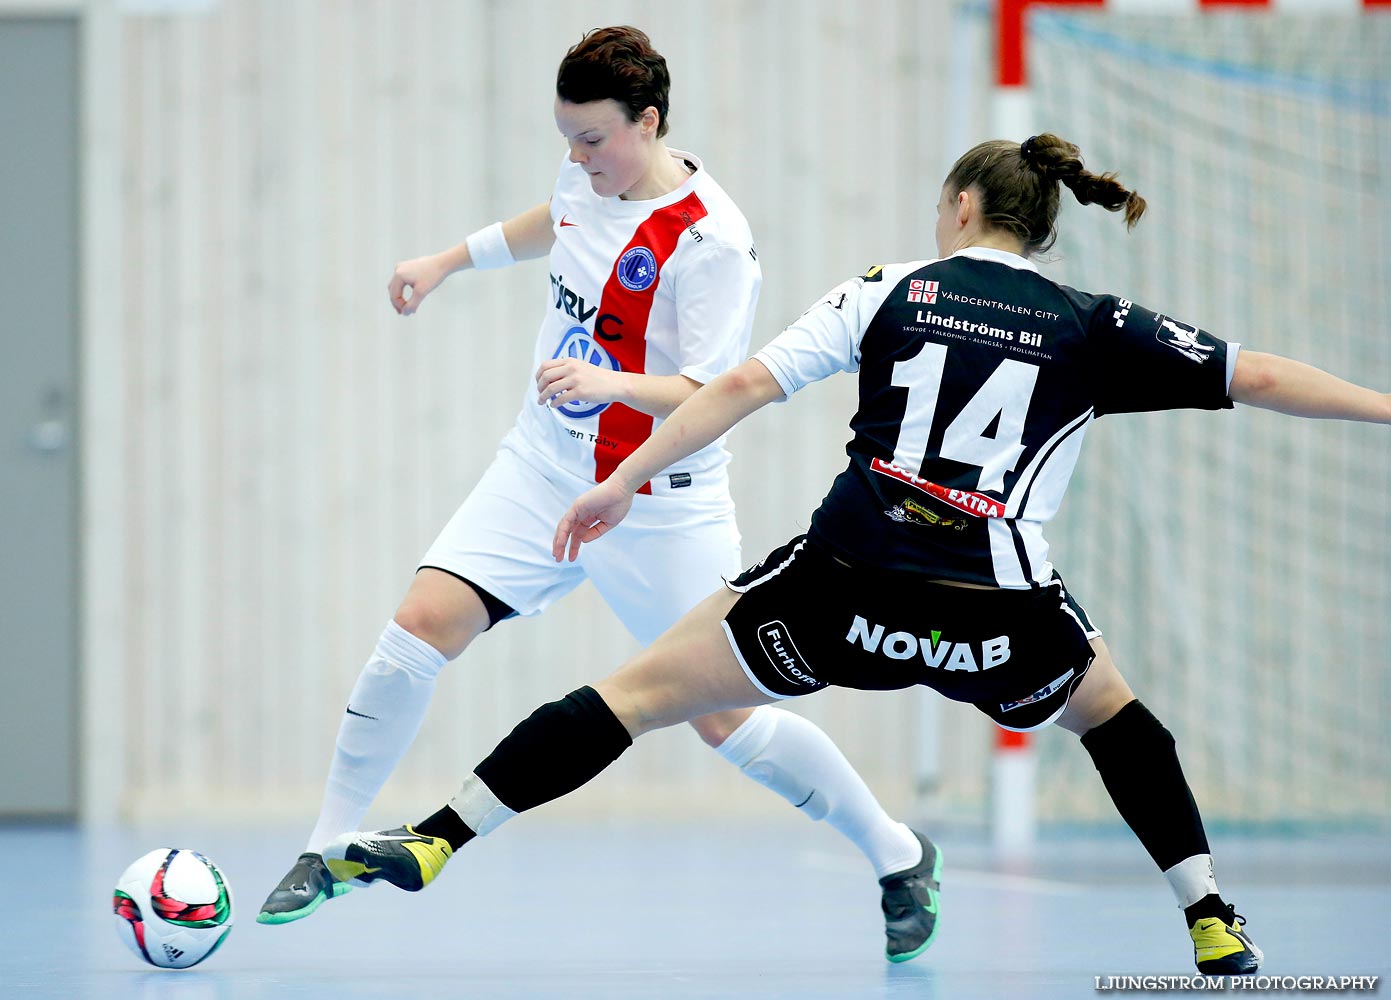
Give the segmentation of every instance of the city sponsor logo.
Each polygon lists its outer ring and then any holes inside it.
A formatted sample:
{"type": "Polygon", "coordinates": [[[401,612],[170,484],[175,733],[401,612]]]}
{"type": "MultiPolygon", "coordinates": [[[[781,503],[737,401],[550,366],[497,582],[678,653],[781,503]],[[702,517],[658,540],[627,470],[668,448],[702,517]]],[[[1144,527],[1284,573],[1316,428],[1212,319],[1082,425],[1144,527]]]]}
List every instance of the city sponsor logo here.
{"type": "Polygon", "coordinates": [[[865,617],[856,614],[846,638],[847,643],[858,646],[870,653],[901,661],[920,657],[927,666],[944,670],[978,672],[990,669],[1007,662],[1011,655],[1009,635],[1003,635],[979,642],[955,642],[942,639],[942,630],[931,630],[926,637],[907,631],[887,632],[885,625],[871,625],[865,617]]]}
{"type": "Polygon", "coordinates": [[[943,291],[940,298],[945,302],[953,302],[968,305],[985,307],[1055,321],[1060,318],[1060,314],[1043,310],[1039,310],[1025,306],[951,292],[943,291]]]}
{"type": "Polygon", "coordinates": [[[1004,517],[1004,508],[1001,502],[984,494],[945,487],[922,478],[890,462],[875,457],[870,464],[871,471],[884,475],[906,484],[969,514],[979,517],[995,518],[1004,517]]]}
{"type": "MultiPolygon", "coordinates": [[[[552,359],[569,358],[578,359],[610,371],[622,371],[619,363],[583,326],[574,326],[567,331],[553,355],[552,359]]],[[[553,409],[553,411],[575,419],[580,419],[597,415],[608,407],[610,403],[594,403],[578,400],[573,400],[553,409]]]]}
{"type": "Polygon", "coordinates": [[[776,620],[758,627],[759,640],[765,655],[780,675],[792,682],[810,689],[815,689],[826,686],[824,682],[818,680],[803,669],[805,662],[788,632],[784,622],[776,620]]]}
{"type": "Polygon", "coordinates": [[[616,275],[621,285],[630,291],[638,292],[648,290],[657,279],[657,265],[655,256],[649,248],[642,246],[636,246],[625,251],[619,259],[615,267],[616,275]]]}
{"type": "Polygon", "coordinates": [[[1199,341],[1199,330],[1195,327],[1188,327],[1160,315],[1156,337],[1162,343],[1176,350],[1181,354],[1196,363],[1201,364],[1214,354],[1215,344],[1204,344],[1199,341]]]}
{"type": "Polygon", "coordinates": [[[937,300],[939,289],[939,282],[920,279],[911,279],[907,294],[907,301],[935,304],[937,300]]]}

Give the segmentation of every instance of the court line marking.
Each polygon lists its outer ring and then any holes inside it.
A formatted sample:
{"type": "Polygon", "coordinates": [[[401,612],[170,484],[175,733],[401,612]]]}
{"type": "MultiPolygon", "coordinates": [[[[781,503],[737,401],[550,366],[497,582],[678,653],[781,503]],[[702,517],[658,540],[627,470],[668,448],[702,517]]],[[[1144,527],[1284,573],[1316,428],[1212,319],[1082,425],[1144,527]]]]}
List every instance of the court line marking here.
{"type": "MultiPolygon", "coordinates": [[[[1095,887],[1082,884],[1013,873],[988,871],[952,866],[948,855],[946,870],[951,885],[973,886],[982,888],[1053,895],[1078,895],[1093,891],[1095,887]]],[[[808,851],[799,853],[798,861],[810,868],[841,873],[862,873],[863,864],[835,855],[808,851]]]]}

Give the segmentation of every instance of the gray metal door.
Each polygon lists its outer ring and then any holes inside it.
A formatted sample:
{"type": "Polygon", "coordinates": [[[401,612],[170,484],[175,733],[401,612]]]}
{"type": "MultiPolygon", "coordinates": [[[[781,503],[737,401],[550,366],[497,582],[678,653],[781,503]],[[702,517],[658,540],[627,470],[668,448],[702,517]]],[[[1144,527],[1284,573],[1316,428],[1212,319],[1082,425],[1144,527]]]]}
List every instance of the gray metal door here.
{"type": "Polygon", "coordinates": [[[0,818],[19,816],[73,817],[77,810],[78,590],[76,417],[78,382],[78,25],[74,18],[0,17],[0,818]]]}

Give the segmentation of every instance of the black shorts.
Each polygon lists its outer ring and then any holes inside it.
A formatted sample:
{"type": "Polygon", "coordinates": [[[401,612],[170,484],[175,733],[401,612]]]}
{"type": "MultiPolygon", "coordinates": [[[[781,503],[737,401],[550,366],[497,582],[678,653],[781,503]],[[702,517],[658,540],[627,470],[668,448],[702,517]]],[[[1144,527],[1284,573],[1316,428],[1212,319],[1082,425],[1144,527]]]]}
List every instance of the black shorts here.
{"type": "Polygon", "coordinates": [[[742,595],[723,622],[733,650],[751,681],[766,694],[779,698],[795,697],[831,685],[866,690],[893,690],[923,684],[954,700],[972,703],[1002,727],[1023,731],[1047,725],[1059,715],[1093,659],[1089,639],[1099,635],[1056,573],[1047,586],[1030,589],[971,589],[923,581],[914,574],[850,567],[808,537],[799,536],[726,585],[742,595]]]}

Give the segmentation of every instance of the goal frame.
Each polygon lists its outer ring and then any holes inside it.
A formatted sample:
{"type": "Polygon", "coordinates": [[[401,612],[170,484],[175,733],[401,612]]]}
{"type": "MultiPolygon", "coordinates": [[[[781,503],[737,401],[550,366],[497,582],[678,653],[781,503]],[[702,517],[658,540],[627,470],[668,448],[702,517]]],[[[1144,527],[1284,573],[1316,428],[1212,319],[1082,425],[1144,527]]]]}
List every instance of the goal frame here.
{"type": "MultiPolygon", "coordinates": [[[[991,135],[1022,141],[1033,134],[1034,109],[1031,95],[1028,57],[1030,12],[1038,8],[1089,13],[1201,15],[1216,13],[1288,13],[1338,15],[1391,12],[1391,0],[996,0],[993,15],[994,60],[990,113],[991,135]]],[[[995,728],[990,770],[989,823],[995,855],[1007,859],[1032,855],[1037,841],[1037,776],[1036,749],[1031,735],[995,728]]]]}

